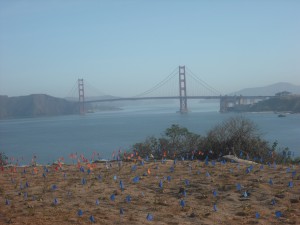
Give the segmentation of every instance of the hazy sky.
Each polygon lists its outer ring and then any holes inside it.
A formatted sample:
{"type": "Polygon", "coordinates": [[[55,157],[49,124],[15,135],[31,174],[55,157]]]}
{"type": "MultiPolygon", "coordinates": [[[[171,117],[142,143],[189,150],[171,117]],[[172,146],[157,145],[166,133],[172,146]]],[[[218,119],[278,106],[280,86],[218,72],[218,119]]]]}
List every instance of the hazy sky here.
{"type": "Polygon", "coordinates": [[[25,95],[33,93],[44,93],[62,98],[69,94],[78,78],[84,78],[89,84],[107,94],[122,96],[131,96],[147,90],[165,78],[176,66],[185,65],[203,80],[224,94],[247,87],[263,86],[283,81],[300,85],[300,0],[294,0],[180,0],[126,0],[88,1],[65,0],[37,1],[0,0],[0,94],[12,96],[25,95]]]}

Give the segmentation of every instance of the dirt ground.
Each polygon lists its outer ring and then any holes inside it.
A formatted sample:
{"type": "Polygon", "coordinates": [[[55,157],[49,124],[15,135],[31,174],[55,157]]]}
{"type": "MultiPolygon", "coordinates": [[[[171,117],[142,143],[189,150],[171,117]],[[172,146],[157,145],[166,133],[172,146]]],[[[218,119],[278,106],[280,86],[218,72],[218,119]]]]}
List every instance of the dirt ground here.
{"type": "Polygon", "coordinates": [[[251,166],[245,164],[213,162],[206,164],[202,161],[175,161],[160,162],[121,162],[95,163],[91,165],[83,164],[81,169],[76,165],[58,165],[30,167],[7,167],[0,171],[0,224],[37,224],[41,225],[66,224],[137,224],[170,224],[174,225],[197,224],[300,224],[300,183],[299,166],[265,165],[263,167],[259,164],[251,166]]]}

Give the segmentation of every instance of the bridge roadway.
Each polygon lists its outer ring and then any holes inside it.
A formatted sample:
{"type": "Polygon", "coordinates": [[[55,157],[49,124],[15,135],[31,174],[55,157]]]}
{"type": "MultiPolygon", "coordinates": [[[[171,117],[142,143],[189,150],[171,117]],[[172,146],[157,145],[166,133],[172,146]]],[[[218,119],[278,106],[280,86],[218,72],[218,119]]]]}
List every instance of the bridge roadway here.
{"type": "MultiPolygon", "coordinates": [[[[107,99],[91,100],[85,101],[85,103],[104,102],[122,101],[126,101],[145,100],[151,100],[170,99],[180,99],[180,96],[167,96],[165,97],[133,97],[115,98],[107,99]]],[[[218,96],[186,96],[187,99],[208,99],[206,100],[213,99],[220,99],[220,100],[225,98],[232,99],[236,98],[251,99],[264,99],[272,97],[275,97],[273,96],[229,96],[225,95],[225,96],[220,95],[218,96]]]]}

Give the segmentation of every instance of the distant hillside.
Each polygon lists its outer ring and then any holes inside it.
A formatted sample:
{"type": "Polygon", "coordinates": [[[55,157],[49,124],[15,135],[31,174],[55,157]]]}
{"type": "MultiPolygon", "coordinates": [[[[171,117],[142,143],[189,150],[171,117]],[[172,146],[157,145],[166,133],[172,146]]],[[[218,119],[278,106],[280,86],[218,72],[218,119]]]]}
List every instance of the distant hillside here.
{"type": "Polygon", "coordinates": [[[300,94],[300,87],[299,85],[295,85],[288,83],[284,82],[280,82],[280,83],[273,84],[268,86],[252,88],[248,88],[240,90],[236,92],[231,93],[228,95],[235,95],[254,96],[271,96],[276,94],[276,93],[285,91],[290,92],[293,94],[300,94]]]}
{"type": "MultiPolygon", "coordinates": [[[[91,97],[85,96],[85,101],[101,100],[104,99],[111,99],[120,98],[118,97],[109,95],[105,95],[103,96],[93,96],[91,97]]],[[[66,97],[65,99],[69,101],[76,102],[78,101],[78,97],[66,97]]]]}
{"type": "Polygon", "coordinates": [[[259,112],[264,111],[284,112],[287,112],[300,113],[300,96],[292,95],[294,96],[289,96],[273,97],[267,100],[259,102],[253,105],[249,108],[249,111],[259,112]]]}
{"type": "Polygon", "coordinates": [[[78,113],[78,107],[77,103],[71,102],[64,99],[58,98],[43,94],[32,94],[32,95],[16,97],[0,96],[0,119],[13,118],[35,117],[46,116],[52,116],[61,115],[74,114],[78,113]]]}
{"type": "Polygon", "coordinates": [[[261,101],[254,104],[246,105],[235,105],[237,106],[231,108],[230,111],[243,112],[267,112],[271,111],[276,112],[285,112],[296,113],[300,113],[300,95],[288,95],[286,96],[280,96],[272,97],[266,100],[261,101]]]}

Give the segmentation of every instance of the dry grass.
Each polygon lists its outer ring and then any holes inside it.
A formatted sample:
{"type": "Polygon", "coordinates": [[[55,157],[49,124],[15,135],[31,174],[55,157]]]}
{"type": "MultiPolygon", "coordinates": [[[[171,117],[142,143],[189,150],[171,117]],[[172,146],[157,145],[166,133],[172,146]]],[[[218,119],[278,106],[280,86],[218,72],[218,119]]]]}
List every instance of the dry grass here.
{"type": "MultiPolygon", "coordinates": [[[[21,168],[17,168],[17,173],[11,173],[10,167],[0,174],[0,224],[38,224],[42,225],[63,224],[91,224],[89,217],[93,215],[97,224],[213,224],[300,224],[300,183],[299,176],[293,178],[291,174],[286,172],[286,168],[278,165],[276,168],[265,166],[263,170],[259,169],[260,165],[255,165],[252,172],[246,175],[246,165],[240,165],[238,170],[237,164],[228,163],[224,165],[219,163],[214,167],[210,165],[206,166],[203,162],[195,161],[178,162],[174,167],[172,160],[163,164],[154,162],[146,163],[143,167],[137,163],[137,170],[133,172],[130,168],[135,164],[131,162],[124,162],[121,170],[115,162],[107,169],[104,163],[98,163],[90,175],[81,172],[74,165],[65,165],[60,171],[55,171],[54,167],[50,167],[46,178],[42,177],[43,167],[38,167],[38,174],[31,174],[32,167],[27,168],[27,173],[23,175],[21,168]],[[276,218],[274,213],[279,210],[284,214],[281,218],[276,218]],[[120,178],[123,182],[125,187],[124,191],[120,191],[119,182],[120,178]],[[147,221],[146,217],[149,212],[153,215],[154,221],[147,221]],[[140,176],[140,181],[136,184],[131,180],[136,176],[140,176]],[[236,183],[242,184],[242,191],[236,190],[236,183]],[[186,190],[186,197],[179,193],[180,188],[186,190]],[[127,203],[125,199],[127,195],[131,195],[131,202],[127,203]],[[185,199],[185,206],[181,207],[179,203],[181,199],[185,199]],[[20,184],[25,185],[27,180],[29,187],[20,189],[20,184]],[[248,198],[242,197],[245,191],[251,194],[248,198]],[[146,172],[150,167],[151,175],[143,176],[146,172]],[[293,181],[293,188],[287,186],[289,181],[293,181]],[[83,212],[82,216],[76,215],[80,208],[83,212]],[[255,212],[260,212],[260,218],[255,218],[255,212]],[[86,185],[81,184],[82,178],[86,178],[86,185]],[[115,201],[110,200],[111,194],[115,194],[115,201]],[[268,182],[271,177],[274,184],[270,186],[268,182]],[[120,208],[124,208],[124,215],[120,215],[120,208]],[[163,183],[163,188],[158,187],[161,179],[163,183]],[[57,190],[52,190],[53,184],[57,185],[57,190]],[[271,199],[275,199],[276,205],[271,204],[271,199]],[[175,168],[174,172],[170,172],[171,165],[175,168]],[[167,182],[167,176],[171,176],[171,181],[167,182]],[[217,195],[213,196],[213,190],[217,190],[217,195]],[[5,204],[6,198],[10,201],[9,205],[5,204]],[[216,203],[217,211],[212,208],[216,203]],[[58,204],[53,204],[56,197],[58,204]],[[96,199],[99,199],[99,205],[96,204],[96,199]],[[113,180],[116,174],[118,180],[113,180]],[[187,179],[191,184],[185,184],[187,179]],[[27,199],[23,196],[27,192],[27,199]],[[100,174],[102,179],[97,179],[100,174]]],[[[295,171],[299,174],[299,166],[295,166],[291,171],[295,171]]]]}

